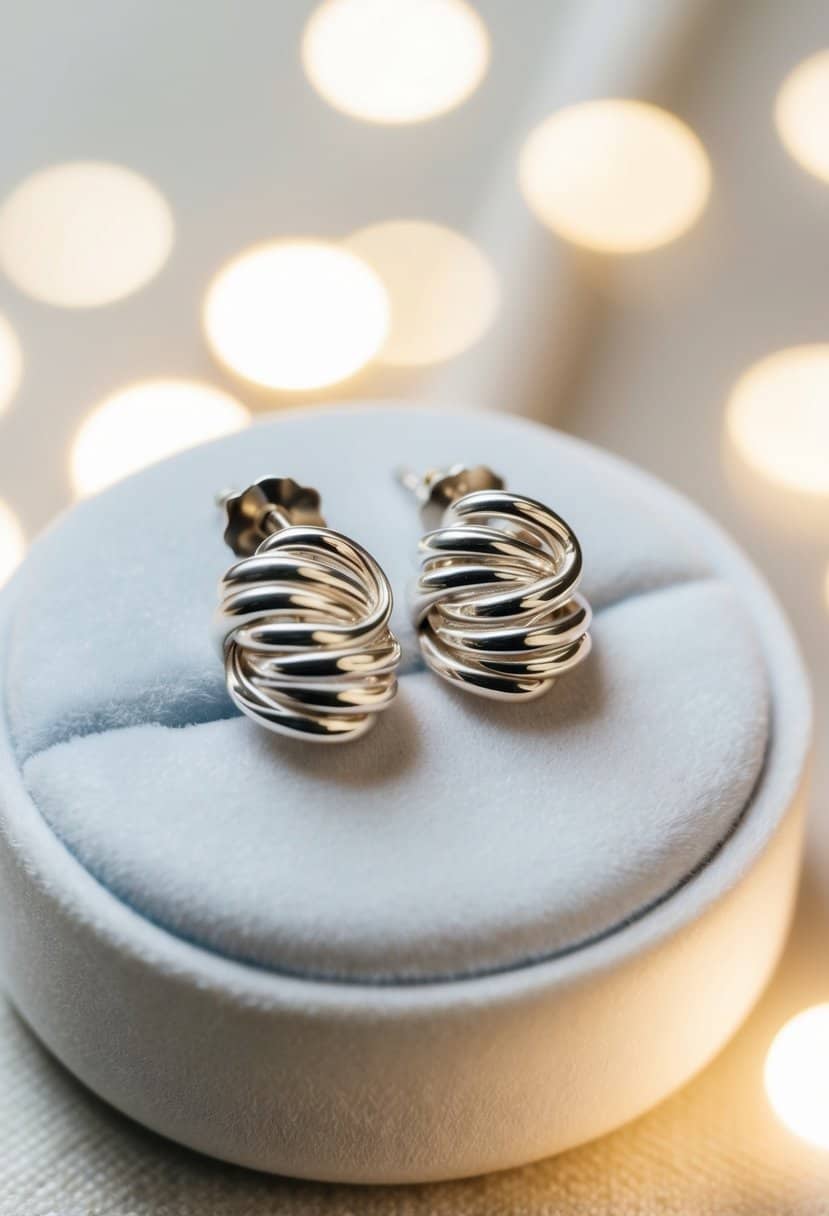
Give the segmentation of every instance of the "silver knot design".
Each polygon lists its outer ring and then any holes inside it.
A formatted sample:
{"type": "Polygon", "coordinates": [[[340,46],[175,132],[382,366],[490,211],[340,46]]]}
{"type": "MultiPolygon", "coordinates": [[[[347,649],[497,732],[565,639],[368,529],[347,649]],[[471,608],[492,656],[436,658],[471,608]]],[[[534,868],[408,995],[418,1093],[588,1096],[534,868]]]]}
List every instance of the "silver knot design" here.
{"type": "Polygon", "coordinates": [[[400,646],[388,626],[393,601],[389,583],[376,561],[357,543],[324,526],[284,526],[262,540],[255,552],[232,565],[221,580],[216,629],[223,652],[227,687],[232,700],[242,712],[269,730],[308,740],[331,742],[354,740],[370,728],[377,712],[387,707],[396,694],[400,646]]]}
{"type": "Polygon", "coordinates": [[[586,599],[577,592],[582,570],[581,550],[575,534],[559,516],[539,502],[498,489],[483,489],[461,496],[447,506],[439,528],[424,535],[419,545],[423,566],[413,594],[412,612],[425,661],[436,673],[483,696],[513,701],[534,699],[548,690],[557,678],[584,660],[589,652],[591,611],[586,599]]]}

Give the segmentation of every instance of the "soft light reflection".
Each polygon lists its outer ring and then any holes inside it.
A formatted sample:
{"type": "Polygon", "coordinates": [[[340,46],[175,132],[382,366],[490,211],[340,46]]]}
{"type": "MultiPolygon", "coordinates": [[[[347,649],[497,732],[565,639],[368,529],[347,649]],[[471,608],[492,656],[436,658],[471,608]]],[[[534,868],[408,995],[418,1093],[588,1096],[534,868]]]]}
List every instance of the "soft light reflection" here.
{"type": "Polygon", "coordinates": [[[239,430],[249,422],[249,412],[233,397],[207,384],[184,380],[171,379],[140,382],[123,388],[99,404],[86,418],[75,437],[71,452],[71,480],[78,496],[91,494],[159,460],[195,445],[239,430]]]}
{"type": "Polygon", "coordinates": [[[0,313],[0,414],[11,403],[18,389],[22,374],[23,361],[20,343],[14,330],[6,318],[0,313]]]}
{"type": "Polygon", "coordinates": [[[823,50],[800,63],[785,79],[778,93],[775,108],[775,120],[781,140],[792,157],[804,168],[825,181],[829,181],[829,50],[823,50]]]}
{"type": "Polygon", "coordinates": [[[767,1096],[776,1114],[791,1131],[811,1144],[829,1150],[829,1004],[821,1004],[801,1012],[784,1025],[773,1041],[767,1056],[765,1068],[765,1085],[767,1096]]]}
{"type": "Polygon", "coordinates": [[[217,358],[238,374],[265,387],[284,390],[306,390],[332,384],[353,375],[375,355],[385,339],[389,323],[388,296],[378,276],[362,260],[346,249],[316,241],[278,242],[251,249],[225,267],[210,285],[205,304],[204,323],[208,340],[217,358]]]}
{"type": "Polygon", "coordinates": [[[332,106],[354,117],[380,123],[410,123],[432,118],[460,104],[475,90],[485,73],[489,59],[489,39],[486,27],[475,11],[463,0],[324,0],[312,15],[305,29],[302,47],[303,64],[310,81],[332,106]]]}
{"type": "Polygon", "coordinates": [[[747,463],[768,478],[792,489],[829,495],[829,345],[811,345],[784,349],[763,359],[748,369],[737,382],[727,406],[727,428],[736,448],[747,463]]]}
{"type": "Polygon", "coordinates": [[[22,529],[15,515],[9,506],[0,499],[0,586],[5,583],[21,560],[25,550],[25,540],[22,529]]]}
{"type": "Polygon", "coordinates": [[[446,360],[471,346],[480,339],[493,320],[498,308],[498,284],[493,268],[475,244],[457,232],[432,223],[400,220],[383,223],[362,229],[349,238],[347,245],[377,271],[388,292],[391,309],[391,328],[378,360],[393,365],[421,365],[446,360]]]}
{"type": "Polygon", "coordinates": [[[706,203],[710,189],[710,166],[705,150],[693,132],[677,118],[656,106],[629,100],[606,99],[581,103],[556,112],[531,133],[522,150],[519,170],[520,184],[528,204],[542,222],[571,242],[609,253],[631,253],[653,249],[678,237],[694,223],[706,203]]]}
{"type": "Polygon", "coordinates": [[[25,179],[8,197],[0,210],[0,266],[22,291],[42,301],[72,309],[103,306],[132,293],[149,281],[164,266],[173,242],[173,219],[165,199],[149,181],[131,170],[115,164],[76,161],[47,168],[25,179]]]}

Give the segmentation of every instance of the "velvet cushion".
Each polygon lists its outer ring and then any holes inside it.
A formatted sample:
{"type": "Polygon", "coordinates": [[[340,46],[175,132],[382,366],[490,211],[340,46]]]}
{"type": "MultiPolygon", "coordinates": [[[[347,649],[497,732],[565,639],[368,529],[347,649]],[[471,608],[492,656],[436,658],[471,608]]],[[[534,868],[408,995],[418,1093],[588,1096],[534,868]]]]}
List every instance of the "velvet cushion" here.
{"type": "Polygon", "coordinates": [[[754,622],[725,570],[714,531],[648,477],[570,438],[499,416],[379,407],[289,414],[155,468],[72,510],[37,543],[19,576],[6,673],[6,707],[16,753],[31,797],[58,837],[96,879],[132,908],[175,934],[230,958],[291,974],[366,982],[419,981],[502,970],[567,953],[634,920],[694,875],[739,823],[760,776],[770,738],[769,693],[754,622]],[[222,665],[208,637],[218,578],[230,560],[213,495],[268,473],[286,474],[320,489],[328,523],[365,544],[384,565],[397,595],[394,626],[405,648],[399,698],[364,741],[322,749],[269,735],[237,715],[225,692],[222,665]],[[517,707],[487,702],[453,690],[424,670],[405,612],[405,587],[415,570],[418,514],[391,474],[402,460],[418,469],[460,461],[491,464],[515,490],[548,501],[577,531],[585,553],[584,591],[594,604],[594,654],[539,701],[517,707]]]}

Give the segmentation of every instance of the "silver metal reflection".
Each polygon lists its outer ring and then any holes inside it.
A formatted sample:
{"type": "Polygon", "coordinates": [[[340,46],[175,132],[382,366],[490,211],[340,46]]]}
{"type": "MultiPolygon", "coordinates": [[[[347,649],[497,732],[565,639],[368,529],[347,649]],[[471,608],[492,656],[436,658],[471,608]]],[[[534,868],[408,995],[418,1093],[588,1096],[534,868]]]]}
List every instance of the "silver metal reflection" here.
{"type": "Polygon", "coordinates": [[[388,706],[396,694],[400,647],[388,626],[392,605],[391,588],[378,563],[359,544],[325,526],[316,492],[285,478],[264,478],[240,494],[224,494],[219,501],[227,510],[226,540],[241,559],[229,568],[220,583],[220,603],[214,626],[223,655],[228,692],[239,710],[269,730],[310,741],[338,742],[356,739],[371,727],[377,713],[388,706]]]}
{"type": "Polygon", "coordinates": [[[557,678],[583,661],[591,650],[589,602],[577,591],[582,571],[582,554],[577,538],[565,521],[538,501],[505,491],[502,480],[489,469],[457,466],[445,472],[433,471],[421,479],[404,470],[398,475],[401,482],[416,494],[426,520],[438,514],[439,525],[420,539],[421,571],[412,594],[412,616],[426,663],[436,673],[478,695],[511,701],[529,700],[544,694],[557,678]]]}

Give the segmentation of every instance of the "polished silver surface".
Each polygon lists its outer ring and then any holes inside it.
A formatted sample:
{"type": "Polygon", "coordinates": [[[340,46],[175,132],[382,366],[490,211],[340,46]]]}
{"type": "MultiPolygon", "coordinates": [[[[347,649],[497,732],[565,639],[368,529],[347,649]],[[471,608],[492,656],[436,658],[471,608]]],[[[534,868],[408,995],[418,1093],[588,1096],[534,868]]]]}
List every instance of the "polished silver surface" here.
{"type": "Polygon", "coordinates": [[[316,494],[287,479],[266,478],[242,493],[221,496],[228,515],[227,541],[242,558],[228,569],[220,583],[220,602],[214,627],[224,660],[228,692],[239,710],[270,731],[317,742],[341,742],[356,739],[370,728],[378,712],[388,706],[396,694],[400,647],[388,625],[392,607],[391,586],[376,561],[359,544],[324,526],[316,494]],[[305,522],[311,513],[320,523],[305,522]]]}
{"type": "Polygon", "coordinates": [[[397,476],[416,495],[426,515],[434,506],[434,487],[445,501],[440,526],[420,539],[421,571],[412,594],[412,615],[425,661],[435,673],[481,696],[512,701],[530,700],[545,693],[558,677],[585,660],[590,650],[591,607],[577,589],[582,573],[582,555],[576,535],[560,517],[538,501],[504,491],[501,479],[487,469],[465,470],[458,466],[443,474],[430,472],[421,480],[404,470],[397,476]],[[466,492],[468,484],[487,486],[466,492]]]}

